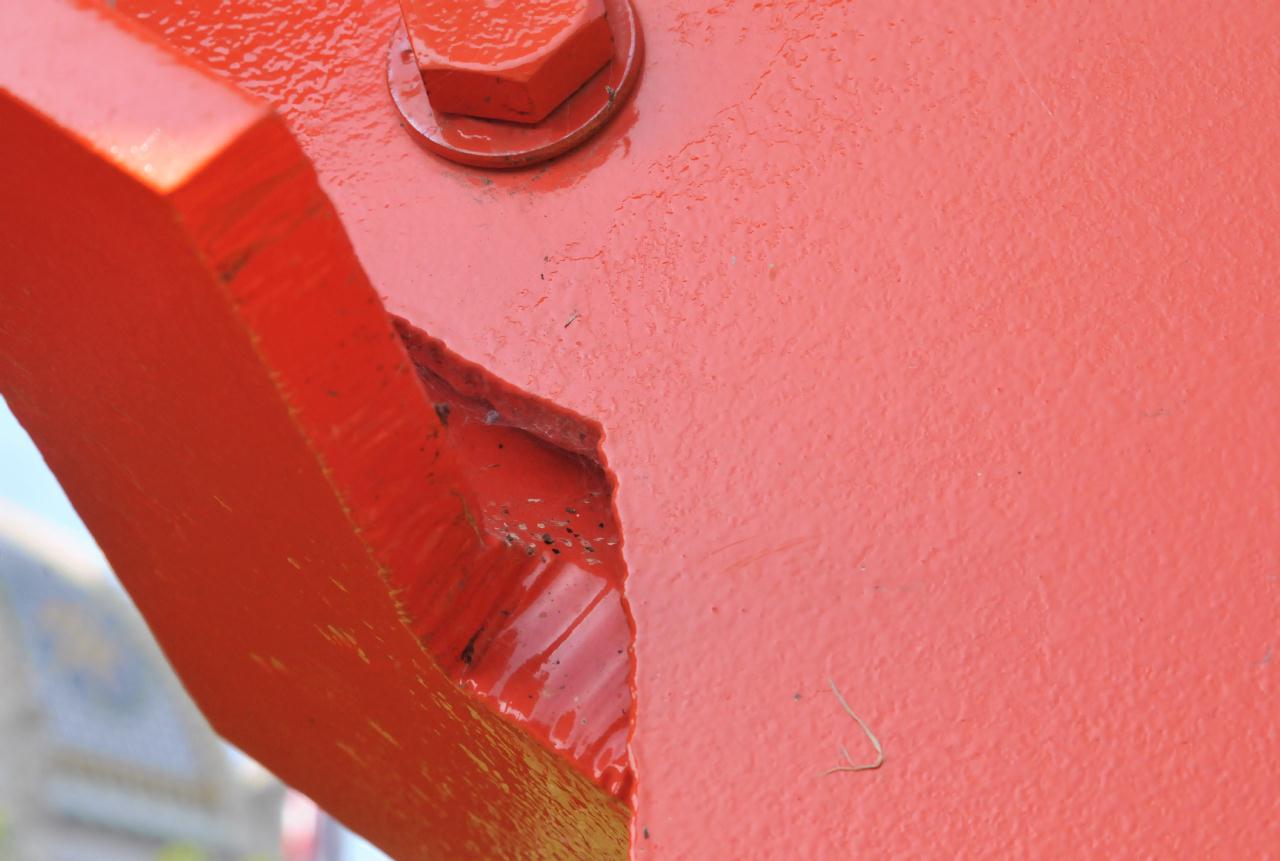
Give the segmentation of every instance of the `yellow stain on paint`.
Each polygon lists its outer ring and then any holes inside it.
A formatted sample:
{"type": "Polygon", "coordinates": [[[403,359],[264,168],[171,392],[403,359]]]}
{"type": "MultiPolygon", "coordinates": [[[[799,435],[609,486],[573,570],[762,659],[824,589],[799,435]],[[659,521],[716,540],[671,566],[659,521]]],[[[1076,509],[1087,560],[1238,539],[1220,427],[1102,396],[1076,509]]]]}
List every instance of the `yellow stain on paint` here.
{"type": "Polygon", "coordinates": [[[363,766],[364,765],[364,761],[355,748],[344,742],[339,741],[335,744],[340,750],[346,754],[357,763],[363,766]]]}
{"type": "Polygon", "coordinates": [[[486,763],[474,754],[465,746],[460,746],[460,750],[484,773],[489,774],[491,770],[488,764],[486,763]]]}
{"type": "Polygon", "coordinates": [[[327,641],[336,645],[343,645],[354,648],[358,647],[358,642],[353,632],[349,630],[342,629],[330,624],[322,628],[318,625],[313,626],[321,635],[327,641]]]}
{"type": "Polygon", "coordinates": [[[266,657],[252,651],[249,655],[250,659],[257,664],[264,670],[272,670],[282,672],[287,669],[286,665],[275,656],[266,657]]]}
{"type": "Polygon", "coordinates": [[[388,731],[375,721],[371,719],[368,722],[369,726],[389,743],[397,748],[402,748],[402,746],[395,737],[391,735],[388,731]]]}

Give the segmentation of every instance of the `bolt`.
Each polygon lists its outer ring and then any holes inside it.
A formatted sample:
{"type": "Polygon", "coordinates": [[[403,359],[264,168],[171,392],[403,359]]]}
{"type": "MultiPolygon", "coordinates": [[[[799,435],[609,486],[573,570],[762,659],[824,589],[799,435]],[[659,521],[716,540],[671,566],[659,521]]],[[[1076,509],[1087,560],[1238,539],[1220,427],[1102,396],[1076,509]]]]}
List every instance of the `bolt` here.
{"type": "Polygon", "coordinates": [[[613,53],[613,38],[603,0],[400,0],[407,30],[429,100],[435,111],[523,123],[539,123],[610,61],[613,53]]]}

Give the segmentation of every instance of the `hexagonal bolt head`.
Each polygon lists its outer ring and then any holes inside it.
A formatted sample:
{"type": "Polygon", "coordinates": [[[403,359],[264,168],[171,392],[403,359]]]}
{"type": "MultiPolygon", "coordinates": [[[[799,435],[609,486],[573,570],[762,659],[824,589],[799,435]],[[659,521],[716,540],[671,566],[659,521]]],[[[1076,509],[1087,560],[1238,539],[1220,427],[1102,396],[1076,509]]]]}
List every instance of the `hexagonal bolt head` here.
{"type": "Polygon", "coordinates": [[[438,111],[524,123],[540,122],[609,62],[613,53],[613,38],[603,0],[400,0],[406,25],[432,108],[438,111]]]}

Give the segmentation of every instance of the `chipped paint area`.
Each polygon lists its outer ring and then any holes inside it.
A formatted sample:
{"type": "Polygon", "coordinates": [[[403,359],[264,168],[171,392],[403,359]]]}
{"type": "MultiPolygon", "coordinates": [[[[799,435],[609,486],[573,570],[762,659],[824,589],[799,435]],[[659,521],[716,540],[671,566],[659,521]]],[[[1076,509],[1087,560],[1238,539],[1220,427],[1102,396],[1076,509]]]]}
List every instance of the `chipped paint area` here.
{"type": "Polygon", "coordinates": [[[527,399],[473,367],[456,364],[442,345],[401,324],[400,329],[441,423],[445,446],[461,464],[465,487],[457,492],[463,528],[476,533],[481,550],[469,549],[458,561],[456,578],[403,583],[399,599],[414,629],[453,678],[570,761],[614,798],[628,799],[633,781],[626,747],[633,712],[630,688],[632,628],[622,592],[625,570],[608,472],[581,450],[601,439],[597,426],[527,399]],[[445,380],[463,381],[471,395],[462,394],[445,380]]]}

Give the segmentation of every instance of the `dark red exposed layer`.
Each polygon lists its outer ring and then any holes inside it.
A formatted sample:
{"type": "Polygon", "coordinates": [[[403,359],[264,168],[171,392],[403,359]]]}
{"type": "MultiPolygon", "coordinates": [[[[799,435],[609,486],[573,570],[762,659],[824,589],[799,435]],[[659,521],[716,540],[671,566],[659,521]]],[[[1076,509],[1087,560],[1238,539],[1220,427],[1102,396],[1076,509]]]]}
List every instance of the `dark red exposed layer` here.
{"type": "MultiPolygon", "coordinates": [[[[625,571],[608,474],[595,459],[552,443],[572,442],[579,448],[599,439],[599,429],[534,402],[455,361],[441,345],[401,323],[400,330],[444,426],[443,433],[471,491],[464,514],[477,539],[475,546],[463,548],[440,546],[438,552],[456,554],[453,577],[402,582],[400,600],[412,626],[447,672],[496,708],[568,758],[607,792],[626,800],[632,782],[627,750],[632,701],[630,679],[632,628],[621,592],[625,571]],[[445,377],[468,385],[468,394],[461,394],[445,377]]],[[[452,526],[442,523],[436,535],[442,539],[452,526]]]]}

